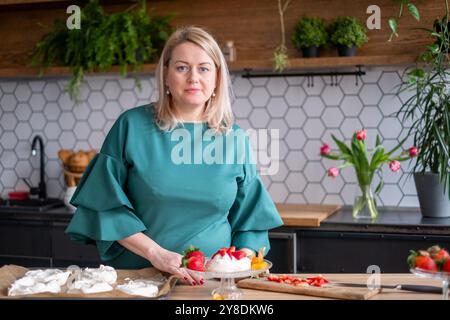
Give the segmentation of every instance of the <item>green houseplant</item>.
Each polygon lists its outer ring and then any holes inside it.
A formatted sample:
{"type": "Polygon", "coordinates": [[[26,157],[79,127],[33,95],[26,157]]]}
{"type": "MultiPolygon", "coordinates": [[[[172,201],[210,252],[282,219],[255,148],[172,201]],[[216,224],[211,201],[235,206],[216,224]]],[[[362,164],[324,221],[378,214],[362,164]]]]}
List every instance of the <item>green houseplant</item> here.
{"type": "Polygon", "coordinates": [[[338,17],[330,24],[329,29],[329,35],[331,43],[337,47],[339,56],[352,56],[356,54],[356,48],[361,46],[368,41],[368,38],[364,26],[356,18],[352,17],[338,17]]]}
{"type": "Polygon", "coordinates": [[[436,41],[432,44],[428,45],[425,52],[420,55],[416,66],[406,72],[399,93],[406,91],[413,93],[403,104],[397,114],[402,120],[411,122],[411,127],[407,129],[407,135],[414,137],[414,144],[419,148],[419,154],[413,168],[415,183],[423,216],[438,217],[450,217],[450,85],[450,77],[448,53],[450,46],[449,38],[448,5],[447,0],[445,0],[445,17],[434,22],[434,29],[425,29],[436,41]]]}
{"type": "Polygon", "coordinates": [[[65,21],[55,20],[52,30],[44,36],[36,45],[32,59],[32,65],[41,65],[43,73],[47,67],[57,65],[70,67],[73,75],[67,89],[72,99],[78,100],[80,87],[87,72],[108,70],[113,65],[119,65],[121,75],[125,76],[131,65],[133,71],[139,70],[143,63],[155,61],[164,43],[172,31],[172,27],[168,24],[172,16],[150,17],[147,12],[145,0],[139,0],[139,6],[137,10],[132,10],[134,6],[125,11],[107,15],[96,0],[90,0],[81,11],[81,29],[67,29],[65,21]]]}
{"type": "Polygon", "coordinates": [[[301,50],[304,57],[315,57],[319,56],[319,47],[326,45],[328,39],[328,35],[325,24],[324,20],[319,18],[313,17],[302,17],[296,25],[293,32],[292,36],[292,40],[294,45],[297,49],[301,50]]]}
{"type": "Polygon", "coordinates": [[[289,64],[285,36],[284,14],[288,7],[291,0],[286,0],[286,2],[282,3],[282,0],[278,0],[278,11],[280,19],[281,35],[281,43],[275,50],[273,54],[272,63],[273,61],[273,67],[275,71],[282,72],[289,64]]]}

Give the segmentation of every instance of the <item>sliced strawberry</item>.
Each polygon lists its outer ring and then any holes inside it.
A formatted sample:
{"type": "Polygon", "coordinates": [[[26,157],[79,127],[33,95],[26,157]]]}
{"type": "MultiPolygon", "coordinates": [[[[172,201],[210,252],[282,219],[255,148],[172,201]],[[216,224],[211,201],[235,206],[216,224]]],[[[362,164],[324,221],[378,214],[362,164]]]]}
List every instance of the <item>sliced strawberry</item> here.
{"type": "Polygon", "coordinates": [[[245,252],[240,250],[236,251],[231,254],[238,260],[239,260],[246,257],[247,256],[245,252]]]}
{"type": "Polygon", "coordinates": [[[224,248],[219,249],[212,257],[213,258],[218,255],[222,256],[222,257],[226,254],[228,253],[228,248],[222,247],[224,248]]]}

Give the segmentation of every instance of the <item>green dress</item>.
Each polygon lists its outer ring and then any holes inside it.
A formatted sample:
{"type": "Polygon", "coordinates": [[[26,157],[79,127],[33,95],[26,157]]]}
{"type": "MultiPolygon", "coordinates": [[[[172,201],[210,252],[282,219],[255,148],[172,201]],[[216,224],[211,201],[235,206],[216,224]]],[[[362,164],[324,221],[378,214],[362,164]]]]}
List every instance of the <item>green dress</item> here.
{"type": "MultiPolygon", "coordinates": [[[[96,244],[101,259],[116,268],[141,268],[151,265],[148,261],[121,246],[117,241],[141,231],[165,249],[180,253],[191,244],[200,248],[209,257],[220,248],[234,245],[238,248],[247,247],[256,251],[263,246],[269,251],[268,230],[282,225],[282,221],[274,204],[257,174],[248,137],[243,133],[245,139],[225,139],[222,158],[226,158],[229,145],[234,148],[231,162],[204,161],[201,154],[219,155],[219,147],[212,152],[211,144],[214,138],[206,139],[207,123],[185,123],[171,132],[160,131],[154,121],[152,104],[129,109],[119,117],[108,134],[100,151],[89,164],[70,202],[78,207],[66,231],[72,239],[88,244],[96,244]],[[235,150],[243,145],[246,157],[237,160],[239,153],[235,150]],[[176,136],[173,132],[186,133],[190,138],[183,134],[176,136]],[[191,150],[181,148],[190,144],[191,150]],[[230,144],[233,140],[245,142],[230,144]]],[[[245,132],[235,124],[232,133],[245,132]]]]}

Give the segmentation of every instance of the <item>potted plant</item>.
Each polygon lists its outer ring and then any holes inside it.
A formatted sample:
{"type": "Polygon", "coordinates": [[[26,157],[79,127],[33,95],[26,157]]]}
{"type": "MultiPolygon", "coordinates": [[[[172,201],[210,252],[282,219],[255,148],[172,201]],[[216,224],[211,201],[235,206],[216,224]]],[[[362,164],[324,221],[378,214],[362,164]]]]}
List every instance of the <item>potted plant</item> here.
{"type": "Polygon", "coordinates": [[[352,56],[356,55],[357,47],[360,47],[369,40],[368,39],[364,26],[356,18],[352,17],[339,17],[329,26],[330,39],[331,43],[337,47],[339,56],[352,56]]]}
{"type": "Polygon", "coordinates": [[[67,66],[71,67],[73,76],[67,88],[72,99],[78,100],[80,87],[87,72],[108,70],[113,65],[119,65],[121,75],[126,76],[129,65],[137,72],[143,63],[154,61],[172,30],[169,21],[172,16],[156,17],[150,17],[147,12],[145,0],[139,0],[139,8],[135,10],[129,10],[112,14],[105,14],[97,0],[90,0],[81,11],[81,29],[67,29],[65,21],[56,20],[53,29],[42,38],[36,45],[32,60],[32,65],[39,65],[43,67],[43,71],[52,65],[67,66]]]}
{"type": "Polygon", "coordinates": [[[328,38],[328,34],[326,30],[325,23],[323,19],[312,17],[302,17],[297,24],[294,29],[292,36],[292,40],[296,48],[302,52],[303,57],[319,57],[319,47],[326,45],[328,38]]]}
{"type": "Polygon", "coordinates": [[[446,14],[439,24],[440,28],[436,30],[428,29],[429,34],[437,40],[427,47],[426,51],[418,57],[421,64],[406,72],[399,92],[408,91],[413,92],[412,96],[406,100],[396,115],[401,116],[403,121],[411,121],[411,128],[407,129],[407,135],[414,137],[414,144],[419,148],[419,154],[413,168],[415,182],[422,214],[427,217],[450,217],[450,89],[449,85],[450,73],[450,65],[447,54],[450,46],[449,39],[448,6],[445,0],[446,14]]]}

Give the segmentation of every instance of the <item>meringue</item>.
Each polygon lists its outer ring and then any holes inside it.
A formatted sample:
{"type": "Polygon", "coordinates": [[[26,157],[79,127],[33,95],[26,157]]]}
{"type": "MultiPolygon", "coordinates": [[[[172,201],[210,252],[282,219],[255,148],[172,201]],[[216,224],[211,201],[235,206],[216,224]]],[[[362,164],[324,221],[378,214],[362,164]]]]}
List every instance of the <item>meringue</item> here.
{"type": "Polygon", "coordinates": [[[224,254],[222,257],[220,254],[216,254],[212,259],[207,262],[206,266],[206,270],[210,272],[233,272],[246,271],[251,269],[251,260],[247,257],[242,258],[238,260],[233,256],[228,255],[230,254],[224,254]]]}

